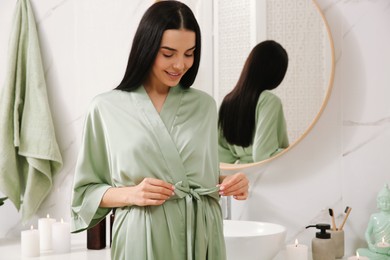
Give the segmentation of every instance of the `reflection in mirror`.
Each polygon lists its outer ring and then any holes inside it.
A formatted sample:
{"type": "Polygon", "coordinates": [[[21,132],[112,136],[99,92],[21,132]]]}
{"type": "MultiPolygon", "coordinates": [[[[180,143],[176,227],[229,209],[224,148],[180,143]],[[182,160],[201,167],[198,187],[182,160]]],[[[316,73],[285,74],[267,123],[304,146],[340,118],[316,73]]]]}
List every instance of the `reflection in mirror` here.
{"type": "Polygon", "coordinates": [[[218,148],[220,161],[227,163],[250,163],[267,159],[273,156],[287,148],[289,144],[285,118],[282,104],[280,98],[270,91],[277,88],[284,79],[288,65],[288,55],[285,49],[278,43],[272,40],[266,40],[256,45],[250,53],[245,63],[237,83],[231,92],[225,96],[219,109],[219,117],[218,121],[219,131],[219,135],[218,148]]]}
{"type": "MultiPolygon", "coordinates": [[[[281,99],[285,115],[290,145],[284,151],[261,162],[266,162],[288,151],[302,139],[314,125],[325,106],[329,96],[333,78],[333,45],[326,22],[316,3],[310,0],[300,0],[296,1],[282,0],[223,1],[216,0],[214,8],[215,26],[216,33],[215,38],[215,96],[219,105],[223,99],[233,88],[237,82],[245,61],[250,51],[256,44],[265,40],[274,40],[280,43],[287,51],[289,58],[288,70],[283,81],[277,89],[270,91],[281,99]]],[[[244,164],[236,165],[221,163],[221,167],[227,169],[248,167],[253,164],[244,164]]]]}

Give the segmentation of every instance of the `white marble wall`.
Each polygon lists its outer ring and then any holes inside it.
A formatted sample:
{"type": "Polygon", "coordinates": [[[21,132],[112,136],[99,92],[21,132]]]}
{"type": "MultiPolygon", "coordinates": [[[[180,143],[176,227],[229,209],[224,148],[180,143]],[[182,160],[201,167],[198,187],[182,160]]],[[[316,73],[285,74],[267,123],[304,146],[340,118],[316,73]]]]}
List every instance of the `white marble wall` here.
{"type": "Polygon", "coordinates": [[[305,230],[306,225],[321,222],[331,223],[327,208],[334,208],[337,223],[341,223],[345,206],[351,207],[352,211],[345,227],[345,248],[346,256],[353,254],[358,247],[366,247],[364,235],[369,215],[377,211],[376,196],[385,183],[390,183],[390,165],[388,148],[390,140],[389,118],[390,114],[390,75],[387,71],[390,66],[390,33],[388,29],[390,24],[390,2],[386,0],[364,0],[338,1],[320,0],[319,3],[329,23],[335,44],[336,67],[333,91],[328,104],[320,119],[308,136],[288,153],[265,166],[246,170],[251,179],[251,198],[246,202],[233,202],[233,218],[275,222],[286,225],[288,229],[287,243],[293,243],[296,237],[302,243],[309,245],[316,230],[305,230]]]}
{"type": "MultiPolygon", "coordinates": [[[[240,219],[279,222],[288,228],[287,240],[288,244],[297,238],[300,242],[309,245],[315,230],[305,230],[304,226],[317,222],[330,222],[326,209],[333,207],[338,217],[336,221],[341,222],[342,212],[346,206],[352,207],[350,218],[345,227],[347,256],[352,254],[356,248],[365,244],[363,236],[369,215],[376,211],[375,196],[385,182],[390,182],[390,162],[387,149],[390,145],[389,117],[390,109],[390,73],[386,72],[390,66],[390,4],[388,0],[318,0],[329,22],[335,43],[336,69],[333,91],[328,104],[317,124],[307,136],[289,152],[261,168],[247,170],[251,180],[251,196],[247,202],[233,203],[233,218],[240,219]]],[[[51,105],[60,146],[64,161],[64,168],[55,178],[54,189],[39,211],[37,217],[49,214],[55,217],[69,219],[70,192],[74,168],[85,110],[92,96],[116,86],[123,74],[133,34],[140,16],[152,1],[133,1],[119,0],[112,3],[101,0],[31,0],[36,15],[43,53],[51,105]]],[[[4,81],[5,64],[8,38],[15,0],[1,0],[0,5],[0,87],[4,81]]],[[[8,201],[0,210],[0,238],[9,238],[17,236],[23,227],[20,223],[20,215],[8,201]]],[[[203,53],[205,53],[197,86],[212,94],[212,79],[211,56],[211,42],[208,49],[204,43],[203,53]]],[[[205,40],[212,41],[211,28],[207,27],[208,21],[201,19],[205,40]]],[[[198,5],[198,1],[188,1],[196,7],[199,18],[212,10],[198,5]]]]}

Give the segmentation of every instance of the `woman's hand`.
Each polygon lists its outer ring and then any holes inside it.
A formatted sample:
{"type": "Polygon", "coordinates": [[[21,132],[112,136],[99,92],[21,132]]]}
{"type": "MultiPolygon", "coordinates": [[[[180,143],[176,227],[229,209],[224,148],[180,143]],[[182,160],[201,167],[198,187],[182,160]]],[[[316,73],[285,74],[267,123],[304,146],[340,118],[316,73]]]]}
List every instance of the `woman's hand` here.
{"type": "Polygon", "coordinates": [[[220,190],[219,194],[223,196],[233,196],[235,199],[239,200],[243,200],[247,199],[248,196],[249,182],[245,174],[243,173],[236,173],[236,174],[225,176],[220,176],[220,185],[219,183],[220,190]]]}
{"type": "Polygon", "coordinates": [[[134,205],[143,206],[156,205],[160,205],[164,203],[169,198],[174,195],[174,191],[175,187],[171,184],[158,179],[150,178],[145,178],[141,183],[133,187],[133,188],[129,195],[130,204],[134,205]]]}
{"type": "Polygon", "coordinates": [[[145,178],[142,182],[135,186],[123,187],[113,187],[108,189],[101,200],[100,207],[122,207],[131,205],[144,206],[152,206],[161,205],[169,198],[174,195],[174,191],[175,187],[171,184],[158,179],[152,178],[145,178]]]}

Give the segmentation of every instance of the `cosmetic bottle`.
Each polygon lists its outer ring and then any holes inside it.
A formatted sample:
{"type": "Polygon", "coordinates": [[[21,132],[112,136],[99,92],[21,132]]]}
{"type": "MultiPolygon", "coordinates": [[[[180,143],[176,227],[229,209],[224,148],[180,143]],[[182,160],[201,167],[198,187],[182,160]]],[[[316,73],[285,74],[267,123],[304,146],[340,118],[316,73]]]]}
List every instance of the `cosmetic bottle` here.
{"type": "Polygon", "coordinates": [[[313,260],[334,260],[336,259],[335,254],[335,247],[334,242],[331,238],[331,234],[326,231],[331,229],[329,224],[317,224],[315,225],[310,225],[305,228],[307,228],[314,227],[320,230],[320,232],[316,232],[315,238],[312,239],[312,256],[313,260]]]}
{"type": "Polygon", "coordinates": [[[97,224],[91,228],[87,230],[87,248],[89,249],[93,249],[97,250],[102,249],[106,247],[106,220],[105,218],[97,224]]]}

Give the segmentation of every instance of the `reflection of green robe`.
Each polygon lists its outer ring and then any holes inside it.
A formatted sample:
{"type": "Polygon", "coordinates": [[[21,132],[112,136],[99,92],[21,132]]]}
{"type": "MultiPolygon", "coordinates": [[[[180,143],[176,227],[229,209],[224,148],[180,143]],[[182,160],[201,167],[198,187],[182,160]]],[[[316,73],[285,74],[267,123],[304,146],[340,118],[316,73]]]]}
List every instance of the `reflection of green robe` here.
{"type": "Polygon", "coordinates": [[[115,218],[112,253],[112,259],[166,259],[173,260],[194,259],[199,260],[210,259],[214,260],[225,259],[225,248],[223,234],[222,219],[217,186],[219,177],[217,146],[216,105],[211,97],[195,89],[185,90],[179,87],[171,88],[160,114],[158,114],[143,87],[131,92],[114,90],[100,95],[93,100],[86,122],[79,158],[76,168],[72,206],[72,231],[76,232],[84,230],[96,224],[109,213],[110,209],[98,207],[102,197],[109,187],[131,186],[139,183],[146,177],[157,178],[176,185],[175,195],[161,206],[133,206],[117,209],[115,218]]]}
{"type": "Polygon", "coordinates": [[[255,133],[252,144],[248,147],[244,148],[240,146],[229,144],[221,134],[223,133],[220,130],[219,143],[219,154],[220,162],[229,163],[233,163],[237,162],[242,163],[251,163],[264,160],[280,152],[289,145],[286,123],[283,111],[283,107],[280,99],[272,93],[268,91],[263,91],[259,98],[256,109],[255,133]]]}

